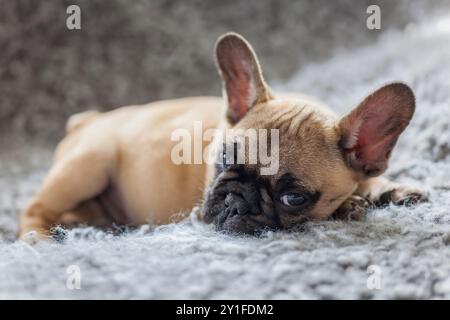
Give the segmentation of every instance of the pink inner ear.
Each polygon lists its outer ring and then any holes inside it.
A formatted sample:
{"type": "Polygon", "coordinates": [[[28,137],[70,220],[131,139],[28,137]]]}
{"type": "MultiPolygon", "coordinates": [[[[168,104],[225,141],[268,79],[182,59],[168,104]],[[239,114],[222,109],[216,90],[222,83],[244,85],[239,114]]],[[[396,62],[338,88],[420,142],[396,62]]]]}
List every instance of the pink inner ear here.
{"type": "Polygon", "coordinates": [[[216,55],[218,66],[221,72],[227,96],[228,107],[227,116],[230,123],[235,124],[243,118],[255,103],[262,102],[269,98],[268,92],[263,79],[257,59],[251,47],[244,38],[236,34],[231,33],[225,35],[219,39],[216,48],[216,55]]]}
{"type": "Polygon", "coordinates": [[[381,174],[386,169],[388,160],[394,146],[399,136],[408,124],[414,112],[414,97],[410,89],[406,86],[402,84],[391,84],[380,89],[366,99],[353,111],[341,121],[341,128],[343,131],[343,138],[342,145],[347,159],[354,168],[361,171],[370,176],[381,174]]]}
{"type": "Polygon", "coordinates": [[[360,125],[357,136],[356,145],[347,151],[349,152],[354,151],[356,158],[360,161],[363,166],[363,170],[367,172],[377,171],[383,169],[386,165],[391,152],[400,134],[403,129],[400,120],[394,115],[390,115],[387,111],[384,115],[376,114],[369,115],[369,117],[363,120],[360,125]]]}
{"type": "Polygon", "coordinates": [[[229,105],[228,116],[233,123],[235,123],[245,116],[249,109],[250,105],[250,78],[249,72],[245,70],[245,68],[240,61],[231,61],[230,65],[233,66],[227,72],[225,84],[227,93],[228,105],[229,105]]]}

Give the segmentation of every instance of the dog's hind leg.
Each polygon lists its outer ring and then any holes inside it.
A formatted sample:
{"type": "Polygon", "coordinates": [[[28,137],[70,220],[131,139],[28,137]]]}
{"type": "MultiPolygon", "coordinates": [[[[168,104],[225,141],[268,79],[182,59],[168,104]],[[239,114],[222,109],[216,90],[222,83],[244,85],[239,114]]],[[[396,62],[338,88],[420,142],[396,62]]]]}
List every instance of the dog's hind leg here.
{"type": "Polygon", "coordinates": [[[57,161],[50,171],[43,184],[38,192],[23,212],[20,218],[19,233],[19,237],[22,238],[31,231],[35,231],[39,237],[44,237],[48,235],[51,227],[59,222],[65,212],[72,211],[82,203],[95,197],[105,189],[110,181],[112,166],[114,162],[111,148],[94,148],[91,144],[89,148],[84,148],[80,143],[74,150],[57,161]]]}
{"type": "Polygon", "coordinates": [[[368,200],[373,204],[377,206],[383,206],[392,203],[396,205],[410,205],[428,201],[428,197],[426,192],[418,188],[393,182],[383,177],[375,177],[360,183],[356,191],[356,194],[368,200]]]}

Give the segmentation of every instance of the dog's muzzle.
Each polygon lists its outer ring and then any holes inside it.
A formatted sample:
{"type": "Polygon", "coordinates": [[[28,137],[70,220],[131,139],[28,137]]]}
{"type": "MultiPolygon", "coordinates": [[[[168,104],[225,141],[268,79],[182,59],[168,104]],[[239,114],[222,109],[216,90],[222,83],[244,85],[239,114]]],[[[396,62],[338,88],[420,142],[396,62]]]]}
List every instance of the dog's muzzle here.
{"type": "Polygon", "coordinates": [[[279,220],[274,208],[272,200],[269,195],[266,188],[252,180],[242,181],[238,179],[231,179],[227,180],[218,178],[212,184],[207,192],[203,209],[205,214],[204,219],[206,223],[214,223],[217,230],[222,230],[237,233],[254,234],[265,229],[275,229],[279,227],[279,220]]]}

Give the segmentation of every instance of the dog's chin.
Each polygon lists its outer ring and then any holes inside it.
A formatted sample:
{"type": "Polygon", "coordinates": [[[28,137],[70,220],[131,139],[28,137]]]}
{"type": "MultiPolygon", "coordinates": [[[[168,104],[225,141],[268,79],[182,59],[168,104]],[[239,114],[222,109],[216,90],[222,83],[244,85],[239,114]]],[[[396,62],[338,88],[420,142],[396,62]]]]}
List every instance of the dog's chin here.
{"type": "Polygon", "coordinates": [[[230,217],[226,217],[223,221],[219,221],[215,222],[216,230],[221,231],[232,234],[259,235],[263,230],[269,228],[249,219],[249,218],[237,215],[230,217]]]}
{"type": "Polygon", "coordinates": [[[214,224],[217,231],[224,232],[229,234],[238,235],[252,235],[256,236],[260,235],[263,231],[270,230],[274,230],[275,226],[271,226],[267,223],[261,222],[256,216],[229,215],[225,209],[211,216],[211,212],[207,211],[205,217],[205,222],[214,224]]]}

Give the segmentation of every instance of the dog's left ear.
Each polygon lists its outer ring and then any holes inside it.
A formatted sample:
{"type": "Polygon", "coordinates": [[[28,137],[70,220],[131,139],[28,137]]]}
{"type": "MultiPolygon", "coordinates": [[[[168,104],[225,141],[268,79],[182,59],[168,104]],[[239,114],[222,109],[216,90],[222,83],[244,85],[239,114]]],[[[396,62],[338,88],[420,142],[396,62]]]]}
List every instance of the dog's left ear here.
{"type": "Polygon", "coordinates": [[[250,44],[241,36],[235,33],[227,33],[219,38],[216,44],[216,60],[219,72],[223,80],[226,97],[228,105],[227,116],[228,121],[233,125],[243,118],[254,105],[268,101],[272,98],[270,91],[264,80],[258,60],[250,44]]]}
{"type": "Polygon", "coordinates": [[[348,165],[359,173],[364,177],[371,177],[380,175],[386,170],[389,158],[399,136],[408,125],[415,111],[415,100],[413,92],[407,85],[400,83],[394,83],[385,86],[377,90],[366,98],[362,103],[342,119],[339,123],[339,127],[341,134],[340,146],[343,151],[344,157],[348,165]]]}

